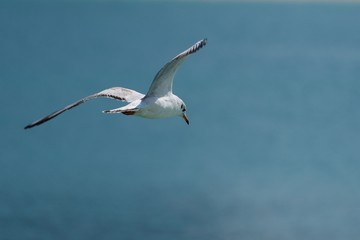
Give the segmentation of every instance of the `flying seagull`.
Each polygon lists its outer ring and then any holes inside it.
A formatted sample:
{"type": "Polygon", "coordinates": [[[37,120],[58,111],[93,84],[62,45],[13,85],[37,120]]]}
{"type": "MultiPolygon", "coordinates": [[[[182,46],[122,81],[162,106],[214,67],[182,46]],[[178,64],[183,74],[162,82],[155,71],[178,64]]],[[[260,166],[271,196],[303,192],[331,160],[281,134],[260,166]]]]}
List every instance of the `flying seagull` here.
{"type": "Polygon", "coordinates": [[[156,75],[146,95],[133,90],[121,87],[114,87],[107,89],[86,97],[75,102],[40,119],[26,126],[25,125],[25,130],[42,124],[54,118],[62,113],[83,103],[89,100],[100,97],[105,97],[127,102],[127,105],[119,108],[102,111],[105,113],[121,113],[127,115],[132,115],[151,119],[181,116],[188,125],[189,121],[186,115],[186,105],[178,96],[174,95],[172,91],[173,79],[177,70],[187,57],[191,54],[196,52],[201,48],[206,45],[207,40],[206,38],[197,42],[192,46],[179,54],[169,62],[164,65],[156,75]]]}

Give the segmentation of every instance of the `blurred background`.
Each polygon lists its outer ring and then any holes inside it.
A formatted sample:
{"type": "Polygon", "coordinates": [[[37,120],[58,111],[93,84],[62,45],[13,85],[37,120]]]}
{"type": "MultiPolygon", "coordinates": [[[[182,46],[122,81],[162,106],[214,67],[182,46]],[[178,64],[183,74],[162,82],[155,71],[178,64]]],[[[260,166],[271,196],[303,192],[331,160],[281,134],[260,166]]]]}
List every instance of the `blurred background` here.
{"type": "Polygon", "coordinates": [[[0,146],[0,240],[26,239],[252,239],[256,240],[323,239],[357,239],[360,235],[360,161],[360,81],[360,4],[286,2],[278,3],[201,2],[40,1],[1,1],[0,6],[0,87],[1,91],[0,146]],[[186,102],[190,127],[180,118],[153,120],[117,115],[101,114],[102,110],[119,107],[123,103],[107,99],[92,100],[36,128],[24,130],[25,125],[81,98],[109,87],[122,86],[145,93],[158,70],[169,60],[204,37],[208,38],[207,46],[187,59],[178,72],[174,84],[174,92],[186,102]]]}

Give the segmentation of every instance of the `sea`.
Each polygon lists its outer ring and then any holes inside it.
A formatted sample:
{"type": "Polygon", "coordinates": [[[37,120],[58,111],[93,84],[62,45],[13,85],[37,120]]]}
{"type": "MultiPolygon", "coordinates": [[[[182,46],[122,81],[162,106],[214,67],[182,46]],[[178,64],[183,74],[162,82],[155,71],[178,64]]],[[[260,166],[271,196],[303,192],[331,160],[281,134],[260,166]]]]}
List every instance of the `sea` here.
{"type": "Polygon", "coordinates": [[[0,240],[141,240],[307,240],[360,239],[360,5],[348,3],[280,3],[201,1],[64,1],[6,1],[0,3],[0,240]],[[195,54],[189,56],[175,75],[173,91],[186,102],[189,127],[180,117],[152,120],[118,114],[104,114],[100,111],[124,106],[122,102],[101,98],[89,101],[40,126],[24,130],[26,125],[77,100],[110,87],[121,86],[145,93],[159,69],[176,55],[203,38],[208,38],[207,45],[195,54]]]}

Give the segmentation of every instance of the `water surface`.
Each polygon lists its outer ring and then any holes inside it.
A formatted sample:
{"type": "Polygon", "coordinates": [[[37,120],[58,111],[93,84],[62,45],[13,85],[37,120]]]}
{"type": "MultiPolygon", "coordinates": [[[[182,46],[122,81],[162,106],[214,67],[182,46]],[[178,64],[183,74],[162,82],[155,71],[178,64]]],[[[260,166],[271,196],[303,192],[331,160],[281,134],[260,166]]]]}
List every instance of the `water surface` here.
{"type": "Polygon", "coordinates": [[[3,240],[22,239],[284,239],[354,239],[359,236],[360,212],[359,170],[360,112],[358,105],[360,98],[360,18],[358,5],[294,4],[262,4],[128,3],[40,2],[26,3],[0,2],[0,85],[1,89],[0,192],[0,235],[3,240]],[[208,45],[185,62],[175,78],[174,90],[187,104],[190,127],[181,118],[149,120],[119,115],[104,115],[101,110],[118,107],[120,103],[105,99],[91,101],[43,125],[30,130],[22,130],[26,124],[82,97],[112,86],[122,86],[146,92],[153,77],[164,63],[203,37],[208,37],[208,45]]]}

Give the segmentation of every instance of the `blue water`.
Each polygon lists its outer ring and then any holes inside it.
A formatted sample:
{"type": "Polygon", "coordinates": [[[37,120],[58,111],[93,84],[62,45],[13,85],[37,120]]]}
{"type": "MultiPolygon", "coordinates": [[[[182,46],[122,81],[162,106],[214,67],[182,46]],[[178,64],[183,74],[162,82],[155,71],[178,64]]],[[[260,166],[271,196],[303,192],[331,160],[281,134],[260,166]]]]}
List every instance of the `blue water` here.
{"type": "Polygon", "coordinates": [[[357,239],[360,235],[360,147],[360,5],[322,4],[254,4],[137,3],[49,1],[15,2],[0,2],[0,87],[1,91],[0,146],[0,240],[35,239],[249,239],[304,240],[357,239]],[[203,37],[208,37],[208,45],[185,62],[175,78],[174,90],[187,104],[190,127],[180,118],[150,120],[127,116],[102,114],[101,110],[118,107],[120,103],[106,99],[97,99],[80,106],[39,127],[23,131],[26,124],[87,95],[112,86],[122,86],[146,92],[153,77],[164,63],[203,37]]]}

